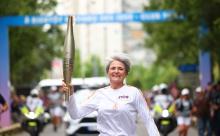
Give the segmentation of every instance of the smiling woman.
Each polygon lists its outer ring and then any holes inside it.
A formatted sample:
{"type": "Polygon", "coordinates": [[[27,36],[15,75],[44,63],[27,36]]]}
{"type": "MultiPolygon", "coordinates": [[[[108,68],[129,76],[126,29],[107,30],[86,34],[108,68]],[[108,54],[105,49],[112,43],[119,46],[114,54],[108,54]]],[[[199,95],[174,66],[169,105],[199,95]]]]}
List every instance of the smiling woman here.
{"type": "MultiPolygon", "coordinates": [[[[115,54],[109,58],[106,66],[106,70],[108,77],[110,81],[110,85],[97,90],[91,97],[89,97],[87,101],[80,105],[77,104],[74,97],[74,93],[70,98],[68,105],[68,109],[70,116],[74,119],[81,118],[92,112],[96,111],[98,112],[97,119],[97,129],[100,133],[100,136],[117,136],[121,135],[126,136],[136,136],[136,126],[137,114],[139,114],[143,121],[148,132],[148,136],[160,136],[159,132],[149,111],[148,107],[144,98],[141,92],[138,88],[132,86],[126,85],[124,81],[130,70],[131,64],[126,54],[115,54]]],[[[69,88],[63,82],[63,93],[69,88]]]]}
{"type": "Polygon", "coordinates": [[[119,88],[123,86],[124,82],[123,82],[127,75],[130,70],[130,66],[131,64],[127,55],[123,54],[118,54],[111,56],[108,60],[106,68],[106,71],[110,80],[110,86],[115,89],[119,88]]]}

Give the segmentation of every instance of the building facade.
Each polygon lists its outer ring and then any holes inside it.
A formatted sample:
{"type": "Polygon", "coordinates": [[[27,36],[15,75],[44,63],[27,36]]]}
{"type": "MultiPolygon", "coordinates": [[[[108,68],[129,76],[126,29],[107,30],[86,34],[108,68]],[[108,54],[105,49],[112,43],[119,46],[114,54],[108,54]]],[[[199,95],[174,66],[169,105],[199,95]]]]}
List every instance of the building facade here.
{"type": "MultiPolygon", "coordinates": [[[[156,58],[155,54],[152,50],[144,48],[144,38],[148,35],[143,31],[143,27],[141,23],[100,23],[96,24],[76,24],[74,29],[76,45],[80,52],[80,57],[84,63],[91,55],[95,55],[99,57],[102,63],[104,62],[106,57],[115,52],[125,52],[129,54],[133,60],[134,63],[140,63],[146,66],[150,65],[156,58]]],[[[71,14],[75,15],[79,14],[80,15],[97,14],[116,13],[139,12],[143,11],[143,6],[148,4],[146,0],[85,0],[58,0],[58,4],[57,9],[58,14],[71,14]]]]}
{"type": "MultiPolygon", "coordinates": [[[[80,52],[80,56],[82,60],[82,62],[85,62],[88,58],[89,57],[93,55],[97,56],[100,58],[101,62],[104,62],[106,57],[113,53],[114,52],[119,52],[123,51],[122,25],[123,24],[115,23],[101,23],[97,24],[77,24],[73,27],[75,28],[74,33],[76,44],[76,48],[78,48],[80,52]]],[[[117,12],[121,13],[122,11],[122,4],[121,0],[78,0],[70,1],[58,0],[58,5],[57,10],[58,14],[68,14],[79,15],[98,14],[113,13],[117,12]]]]}

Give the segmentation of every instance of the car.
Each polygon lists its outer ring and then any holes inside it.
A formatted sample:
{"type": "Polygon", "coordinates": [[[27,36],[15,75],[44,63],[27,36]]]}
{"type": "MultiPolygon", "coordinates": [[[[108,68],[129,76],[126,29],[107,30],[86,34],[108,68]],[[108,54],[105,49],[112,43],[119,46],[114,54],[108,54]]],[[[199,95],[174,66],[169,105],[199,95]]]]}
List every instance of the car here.
{"type": "MultiPolygon", "coordinates": [[[[74,95],[75,98],[77,103],[80,103],[86,99],[97,89],[105,86],[109,85],[109,80],[105,77],[88,77],[84,78],[72,78],[71,83],[75,92],[74,95]]],[[[73,118],[72,120],[68,112],[65,112],[65,116],[63,117],[63,121],[66,125],[66,135],[85,134],[98,134],[97,127],[97,120],[96,122],[97,116],[97,112],[94,112],[90,114],[83,118],[74,120],[73,118]]],[[[40,91],[43,96],[47,96],[53,88],[59,89],[62,85],[62,79],[42,79],[37,85],[34,89],[36,89],[40,91]]],[[[63,106],[66,107],[66,103],[64,101],[63,106]]]]}
{"type": "MultiPolygon", "coordinates": [[[[44,103],[48,103],[45,101],[47,101],[48,95],[52,92],[50,91],[56,90],[58,91],[62,85],[62,79],[44,79],[40,80],[36,86],[31,90],[38,90],[40,94],[44,101],[44,103]]],[[[71,81],[71,85],[73,88],[74,92],[78,92],[76,91],[83,89],[88,88],[88,85],[86,85],[84,78],[72,78],[71,81]]],[[[47,106],[46,108],[48,108],[47,106]]]]}
{"type": "MultiPolygon", "coordinates": [[[[93,134],[98,133],[97,128],[97,122],[96,120],[97,116],[97,112],[93,112],[83,118],[79,119],[71,119],[71,118],[68,112],[67,111],[63,119],[63,120],[66,125],[66,133],[68,136],[72,136],[78,134],[93,134]]],[[[91,94],[92,96],[93,91],[88,89],[83,89],[79,91],[77,91],[74,95],[75,99],[77,104],[79,104],[86,100],[91,94]]]]}
{"type": "MultiPolygon", "coordinates": [[[[74,136],[78,134],[98,134],[97,127],[97,117],[98,113],[95,111],[80,119],[71,119],[71,118],[68,112],[67,111],[63,119],[63,120],[66,125],[66,135],[70,136],[74,136]]],[[[94,93],[95,90],[101,87],[107,86],[109,83],[108,79],[104,77],[91,77],[89,78],[85,78],[85,84],[89,87],[86,89],[82,89],[76,92],[75,92],[74,96],[76,101],[76,104],[79,104],[85,101],[90,96],[94,93]]]]}
{"type": "MultiPolygon", "coordinates": [[[[49,113],[51,112],[51,106],[50,95],[52,92],[50,91],[59,91],[57,90],[61,89],[62,83],[62,79],[43,79],[38,82],[38,84],[32,90],[32,91],[34,90],[38,91],[41,98],[43,100],[45,111],[49,113]]],[[[75,93],[76,92],[79,90],[83,89],[88,88],[88,85],[85,84],[84,78],[72,78],[71,80],[71,84],[75,93]]],[[[66,104],[63,100],[63,96],[65,95],[61,95],[59,99],[60,104],[61,108],[59,109],[59,113],[65,113],[66,109],[66,107],[65,109],[66,104]]]]}
{"type": "Polygon", "coordinates": [[[109,79],[105,77],[86,77],[88,78],[84,78],[84,83],[89,87],[87,88],[93,89],[97,89],[108,85],[109,83],[109,79]]]}
{"type": "MultiPolygon", "coordinates": [[[[35,89],[43,91],[43,93],[47,93],[45,94],[49,93],[50,90],[51,92],[51,87],[55,87],[58,88],[62,86],[62,79],[44,79],[40,81],[35,88],[35,89]]],[[[84,78],[72,78],[71,83],[72,87],[73,85],[74,92],[75,92],[81,89],[86,88],[89,86],[87,85],[86,84],[84,78]]]]}
{"type": "MultiPolygon", "coordinates": [[[[109,82],[108,78],[104,77],[88,77],[84,78],[78,77],[76,78],[72,78],[71,80],[71,84],[73,87],[74,92],[78,91],[79,90],[88,88],[92,89],[96,89],[109,84],[109,82]]],[[[55,87],[58,88],[62,86],[62,80],[64,79],[44,79],[40,81],[34,89],[36,89],[43,92],[43,93],[48,94],[50,90],[51,92],[51,87],[55,87]]]]}

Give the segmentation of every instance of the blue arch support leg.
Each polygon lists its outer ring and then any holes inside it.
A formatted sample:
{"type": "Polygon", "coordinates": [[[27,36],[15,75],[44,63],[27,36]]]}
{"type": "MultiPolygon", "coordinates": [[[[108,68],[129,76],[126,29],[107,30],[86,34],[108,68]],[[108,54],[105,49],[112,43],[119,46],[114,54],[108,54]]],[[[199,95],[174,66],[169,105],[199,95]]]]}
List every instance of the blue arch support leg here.
{"type": "MultiPolygon", "coordinates": [[[[0,31],[1,29],[0,38],[0,92],[6,100],[10,108],[10,98],[9,81],[9,49],[8,26],[4,25],[0,25],[0,31]]],[[[8,110],[0,115],[1,119],[0,120],[1,127],[7,126],[11,124],[10,109],[9,107],[9,110],[8,110]]]]}
{"type": "Polygon", "coordinates": [[[206,87],[208,83],[212,81],[211,66],[211,61],[210,54],[209,52],[201,51],[200,50],[199,58],[200,66],[199,64],[200,78],[200,83],[202,87],[206,87]]]}

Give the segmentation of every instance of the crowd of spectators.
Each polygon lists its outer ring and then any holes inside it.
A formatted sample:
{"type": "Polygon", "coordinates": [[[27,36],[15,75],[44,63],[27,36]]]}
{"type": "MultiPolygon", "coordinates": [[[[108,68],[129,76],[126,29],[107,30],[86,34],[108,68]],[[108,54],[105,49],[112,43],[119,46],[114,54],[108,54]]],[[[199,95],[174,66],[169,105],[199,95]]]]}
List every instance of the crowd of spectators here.
{"type": "Polygon", "coordinates": [[[183,87],[182,89],[177,87],[179,86],[175,84],[167,85],[166,87],[168,92],[165,93],[167,93],[167,97],[165,97],[163,90],[160,86],[165,83],[153,86],[151,91],[147,93],[146,98],[148,104],[152,111],[154,110],[154,106],[159,103],[165,104],[165,101],[172,101],[172,102],[175,106],[175,114],[178,126],[177,128],[180,136],[186,136],[188,130],[191,126],[195,125],[195,127],[198,131],[198,136],[211,136],[215,135],[216,136],[220,136],[220,128],[219,130],[220,122],[220,82],[214,83],[210,83],[205,87],[199,86],[195,88],[191,88],[183,87]],[[172,98],[169,97],[171,96],[172,98]]]}

